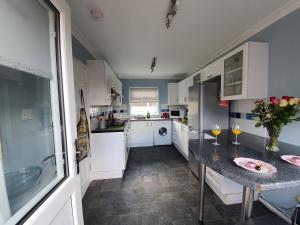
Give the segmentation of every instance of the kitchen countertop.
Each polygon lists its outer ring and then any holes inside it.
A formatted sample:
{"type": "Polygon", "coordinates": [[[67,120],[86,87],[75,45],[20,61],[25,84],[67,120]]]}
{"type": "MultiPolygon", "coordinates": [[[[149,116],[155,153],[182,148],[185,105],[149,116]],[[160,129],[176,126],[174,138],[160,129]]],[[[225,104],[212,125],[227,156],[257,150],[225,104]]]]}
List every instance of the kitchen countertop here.
{"type": "Polygon", "coordinates": [[[150,118],[148,119],[130,119],[130,121],[166,121],[171,120],[173,119],[167,118],[150,118]]]}
{"type": "Polygon", "coordinates": [[[247,186],[259,192],[261,191],[289,187],[300,186],[300,168],[292,165],[280,159],[280,155],[289,154],[300,155],[300,147],[288,144],[282,143],[279,144],[280,151],[276,153],[270,153],[266,151],[264,146],[266,139],[252,134],[242,133],[239,138],[241,145],[237,146],[232,144],[232,138],[231,131],[223,130],[217,141],[222,145],[218,146],[211,145],[214,140],[203,139],[191,140],[189,141],[190,148],[197,150],[196,155],[196,159],[201,163],[205,164],[212,169],[224,176],[244,186],[247,186]],[[271,164],[277,168],[277,173],[270,175],[264,175],[255,173],[244,169],[236,165],[232,160],[237,157],[247,157],[261,160],[271,164]]]}
{"type": "Polygon", "coordinates": [[[186,123],[184,123],[175,119],[174,120],[174,121],[181,124],[181,125],[188,126],[188,124],[186,123]]]}
{"type": "Polygon", "coordinates": [[[122,126],[113,126],[103,129],[97,128],[91,131],[91,133],[100,133],[115,132],[124,132],[124,131],[126,124],[122,126]]]}

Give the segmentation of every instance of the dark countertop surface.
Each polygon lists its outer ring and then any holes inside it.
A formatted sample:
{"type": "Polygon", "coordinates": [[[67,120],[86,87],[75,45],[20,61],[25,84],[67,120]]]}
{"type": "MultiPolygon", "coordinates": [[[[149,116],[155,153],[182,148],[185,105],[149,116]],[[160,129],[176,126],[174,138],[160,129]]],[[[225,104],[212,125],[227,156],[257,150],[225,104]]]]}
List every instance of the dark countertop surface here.
{"type": "Polygon", "coordinates": [[[130,121],[168,121],[173,119],[167,118],[150,118],[148,119],[130,119],[130,121]]]}
{"type": "Polygon", "coordinates": [[[123,126],[119,125],[115,125],[104,129],[97,128],[91,131],[91,133],[101,133],[116,132],[124,132],[126,126],[126,122],[123,126]]]}
{"type": "Polygon", "coordinates": [[[219,136],[218,141],[221,145],[217,146],[212,145],[213,140],[203,139],[189,140],[189,148],[195,152],[198,161],[205,164],[212,169],[224,176],[244,186],[247,186],[252,188],[259,192],[264,190],[268,190],[287,187],[300,186],[300,168],[281,160],[280,156],[287,154],[300,155],[300,147],[284,143],[279,144],[280,151],[276,153],[271,153],[266,151],[265,148],[266,139],[252,134],[242,133],[239,138],[241,145],[237,146],[232,144],[233,137],[231,131],[223,130],[221,136],[219,136]],[[244,169],[236,165],[232,160],[237,157],[246,157],[261,160],[271,164],[277,168],[277,173],[270,175],[264,175],[255,173],[244,169]]]}

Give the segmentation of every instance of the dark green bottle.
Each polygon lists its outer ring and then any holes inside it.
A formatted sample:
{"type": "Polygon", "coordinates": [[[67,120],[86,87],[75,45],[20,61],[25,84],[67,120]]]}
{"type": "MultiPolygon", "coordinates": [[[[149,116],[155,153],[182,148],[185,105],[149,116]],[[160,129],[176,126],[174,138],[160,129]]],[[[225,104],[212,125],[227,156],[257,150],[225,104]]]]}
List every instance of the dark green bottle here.
{"type": "Polygon", "coordinates": [[[148,110],[147,114],[146,118],[147,116],[147,119],[150,119],[150,112],[148,110]]]}

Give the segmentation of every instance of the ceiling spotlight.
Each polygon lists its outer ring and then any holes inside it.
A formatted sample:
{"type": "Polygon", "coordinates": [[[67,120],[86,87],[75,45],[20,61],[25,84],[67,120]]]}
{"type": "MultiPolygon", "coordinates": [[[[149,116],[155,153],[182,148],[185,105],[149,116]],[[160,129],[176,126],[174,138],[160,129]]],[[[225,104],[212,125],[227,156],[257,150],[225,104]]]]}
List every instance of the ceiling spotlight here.
{"type": "Polygon", "coordinates": [[[171,24],[174,18],[177,13],[177,8],[179,4],[179,0],[170,0],[169,8],[166,16],[166,24],[165,24],[167,29],[169,30],[171,26],[171,24]]]}
{"type": "Polygon", "coordinates": [[[155,57],[152,59],[151,68],[151,73],[153,73],[155,68],[157,64],[157,57],[155,57]]]}

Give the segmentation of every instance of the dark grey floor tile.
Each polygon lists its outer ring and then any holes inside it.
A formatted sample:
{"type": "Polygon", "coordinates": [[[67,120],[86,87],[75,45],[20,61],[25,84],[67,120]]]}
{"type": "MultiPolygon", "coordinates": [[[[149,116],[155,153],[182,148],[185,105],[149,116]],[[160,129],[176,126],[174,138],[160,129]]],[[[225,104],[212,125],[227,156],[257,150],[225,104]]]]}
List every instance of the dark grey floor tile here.
{"type": "Polygon", "coordinates": [[[158,213],[154,212],[145,212],[147,213],[142,213],[138,214],[138,225],[159,225],[159,220],[158,213]]]}
{"type": "MultiPolygon", "coordinates": [[[[187,162],[173,146],[160,146],[156,147],[136,148],[132,149],[128,160],[127,167],[123,179],[114,179],[95,181],[91,183],[83,199],[83,209],[85,225],[174,225],[192,225],[197,224],[197,220],[199,213],[198,203],[199,189],[199,182],[187,167],[187,162]]],[[[206,184],[205,189],[205,220],[207,225],[212,225],[216,224],[221,225],[232,225],[239,221],[239,217],[240,205],[226,206],[210,188],[206,184]]],[[[254,216],[262,215],[266,213],[266,208],[259,203],[254,203],[254,216]]]]}
{"type": "Polygon", "coordinates": [[[194,219],[190,219],[177,221],[173,221],[173,225],[198,225],[198,221],[195,217],[194,219]]]}
{"type": "Polygon", "coordinates": [[[106,225],[138,225],[138,215],[136,214],[125,214],[127,215],[122,215],[109,217],[108,221],[106,225]]]}

